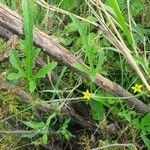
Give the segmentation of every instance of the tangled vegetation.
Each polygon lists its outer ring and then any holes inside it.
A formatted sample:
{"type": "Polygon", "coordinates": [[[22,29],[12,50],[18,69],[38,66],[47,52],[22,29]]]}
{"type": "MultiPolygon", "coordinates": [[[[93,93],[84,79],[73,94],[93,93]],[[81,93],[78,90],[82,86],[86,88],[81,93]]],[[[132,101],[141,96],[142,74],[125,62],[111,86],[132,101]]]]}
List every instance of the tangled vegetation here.
{"type": "Polygon", "coordinates": [[[68,149],[79,150],[83,149],[88,150],[98,150],[102,149],[106,150],[110,148],[114,150],[137,150],[150,149],[150,60],[150,38],[150,1],[148,0],[0,0],[0,100],[1,104],[0,113],[0,149],[4,150],[37,149],[63,150],[68,149]],[[22,21],[19,16],[22,16],[22,21]]]}

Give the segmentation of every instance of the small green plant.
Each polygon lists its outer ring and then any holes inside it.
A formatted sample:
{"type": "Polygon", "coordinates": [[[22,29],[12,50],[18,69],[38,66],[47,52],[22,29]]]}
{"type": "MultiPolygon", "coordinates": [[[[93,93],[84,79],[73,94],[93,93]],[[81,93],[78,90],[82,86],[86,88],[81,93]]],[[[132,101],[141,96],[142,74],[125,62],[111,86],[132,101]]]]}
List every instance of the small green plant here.
{"type": "Polygon", "coordinates": [[[138,129],[140,132],[140,136],[147,147],[149,150],[150,148],[150,138],[149,140],[148,136],[150,133],[150,113],[146,114],[144,117],[140,118],[138,116],[136,112],[134,111],[127,111],[129,112],[122,111],[121,113],[121,110],[118,114],[118,116],[122,117],[123,118],[130,123],[132,122],[133,123],[133,127],[134,129],[138,129]]]}
{"type": "Polygon", "coordinates": [[[40,51],[36,51],[33,47],[33,15],[32,17],[33,11],[33,0],[23,0],[22,4],[23,12],[24,30],[25,35],[25,39],[22,43],[22,49],[24,50],[25,58],[22,60],[20,60],[18,53],[15,49],[10,50],[9,56],[10,58],[10,62],[15,69],[19,72],[15,73],[11,73],[8,75],[8,79],[13,80],[15,79],[16,80],[20,78],[25,78],[27,79],[29,84],[29,88],[30,92],[33,92],[35,90],[36,86],[36,81],[38,78],[45,77],[45,76],[47,73],[47,72],[51,71],[56,67],[57,63],[55,62],[50,63],[44,66],[34,74],[33,75],[32,69],[35,67],[34,60],[40,51]]]}
{"type": "Polygon", "coordinates": [[[91,101],[90,100],[90,104],[89,102],[91,110],[90,111],[93,119],[99,122],[103,122],[102,121],[104,118],[105,111],[104,107],[102,103],[95,100],[91,101]]]}
{"type": "Polygon", "coordinates": [[[47,144],[48,140],[48,136],[54,134],[58,135],[56,134],[63,135],[68,141],[71,137],[75,137],[71,134],[71,132],[67,130],[70,120],[71,119],[65,118],[64,117],[64,122],[62,123],[60,128],[55,131],[56,130],[51,130],[51,128],[55,129],[55,123],[53,123],[52,119],[53,119],[58,116],[59,111],[57,110],[55,111],[47,118],[46,123],[42,122],[26,121],[22,121],[23,124],[32,129],[30,134],[25,135],[24,137],[27,137],[32,140],[36,135],[41,135],[39,136],[41,137],[36,140],[32,141],[33,144],[47,144]]]}
{"type": "Polygon", "coordinates": [[[31,128],[33,132],[31,134],[27,134],[26,137],[30,138],[32,141],[32,138],[36,136],[38,134],[43,135],[37,140],[32,142],[35,144],[40,144],[38,143],[42,144],[46,144],[48,141],[48,137],[50,125],[53,118],[56,117],[56,116],[58,112],[56,111],[55,111],[47,118],[46,123],[42,122],[26,121],[22,121],[27,127],[31,128]]]}
{"type": "Polygon", "coordinates": [[[103,62],[104,64],[106,57],[105,59],[105,54],[103,50],[103,49],[100,48],[100,43],[95,43],[96,38],[97,38],[95,33],[93,32],[92,32],[88,34],[87,31],[87,25],[80,22],[74,15],[70,13],[70,18],[72,19],[73,23],[72,25],[74,29],[74,32],[76,29],[79,33],[81,37],[81,41],[83,49],[85,49],[85,57],[87,58],[89,65],[89,70],[83,65],[78,63],[73,65],[75,66],[79,69],[84,72],[88,72],[89,73],[92,80],[94,79],[95,75],[95,74],[99,72],[99,73],[106,74],[106,73],[102,68],[103,62]]]}
{"type": "Polygon", "coordinates": [[[73,135],[72,135],[70,131],[67,129],[69,125],[70,119],[66,118],[64,118],[64,121],[62,125],[58,131],[56,132],[61,134],[68,140],[71,138],[75,136],[73,135]]]}
{"type": "Polygon", "coordinates": [[[150,133],[150,113],[146,114],[141,120],[138,118],[137,118],[133,120],[133,124],[134,128],[135,128],[140,130],[140,135],[141,137],[148,149],[150,149],[150,138],[148,136],[150,133]]]}
{"type": "Polygon", "coordinates": [[[103,101],[100,97],[101,96],[95,96],[94,94],[90,93],[89,94],[89,90],[86,90],[86,92],[82,92],[84,101],[87,102],[85,103],[90,105],[90,112],[93,119],[99,122],[101,122],[103,120],[105,112],[104,105],[105,104],[107,103],[103,101]]]}
{"type": "Polygon", "coordinates": [[[121,27],[121,28],[126,36],[128,41],[130,44],[131,45],[133,45],[133,41],[132,32],[130,32],[125,20],[119,7],[119,5],[117,1],[118,0],[111,0],[109,1],[115,13],[117,21],[118,21],[121,27]]]}

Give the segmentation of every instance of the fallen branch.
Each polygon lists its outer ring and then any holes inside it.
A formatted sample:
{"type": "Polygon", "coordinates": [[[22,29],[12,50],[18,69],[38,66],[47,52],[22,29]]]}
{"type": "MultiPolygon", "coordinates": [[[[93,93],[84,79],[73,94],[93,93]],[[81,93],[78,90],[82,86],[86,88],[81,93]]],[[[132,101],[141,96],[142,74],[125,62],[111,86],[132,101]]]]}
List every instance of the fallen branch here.
{"type": "MultiPolygon", "coordinates": [[[[0,76],[0,91],[9,91],[9,93],[11,93],[15,95],[21,99],[22,101],[28,104],[30,104],[32,103],[32,99],[33,99],[31,95],[26,92],[18,87],[9,83],[4,79],[0,76]]],[[[64,105],[61,108],[61,114],[64,115],[68,116],[69,117],[74,121],[80,125],[87,128],[95,128],[98,126],[93,122],[91,121],[87,118],[85,118],[77,114],[71,106],[67,105],[68,106],[64,105]]],[[[45,103],[47,104],[41,102],[39,103],[35,103],[35,107],[39,110],[45,112],[51,112],[53,111],[60,106],[60,103],[56,101],[54,101],[49,104],[45,103]]]]}
{"type": "MultiPolygon", "coordinates": [[[[76,57],[70,53],[63,47],[57,43],[49,36],[42,32],[36,28],[35,27],[33,32],[34,36],[34,41],[35,45],[39,47],[46,53],[57,61],[72,69],[73,71],[77,73],[83,77],[88,80],[92,80],[90,79],[90,75],[87,73],[83,72],[74,66],[75,63],[79,63],[83,65],[88,68],[83,62],[76,57]]],[[[113,82],[99,74],[96,74],[95,78],[93,82],[96,86],[100,87],[106,91],[108,91],[117,96],[122,97],[132,97],[132,98],[125,99],[121,99],[128,104],[132,107],[133,107],[140,112],[145,113],[146,113],[150,112],[150,107],[145,104],[136,98],[134,98],[133,99],[133,95],[117,84],[113,82]]],[[[2,28],[0,28],[0,30],[4,29],[3,28],[8,32],[8,31],[13,32],[13,33],[19,35],[22,39],[23,37],[23,25],[22,18],[15,12],[11,10],[5,6],[1,4],[0,5],[0,25],[2,28]]],[[[4,37],[7,38],[8,36],[7,34],[6,37],[3,30],[3,37],[4,37]]]]}

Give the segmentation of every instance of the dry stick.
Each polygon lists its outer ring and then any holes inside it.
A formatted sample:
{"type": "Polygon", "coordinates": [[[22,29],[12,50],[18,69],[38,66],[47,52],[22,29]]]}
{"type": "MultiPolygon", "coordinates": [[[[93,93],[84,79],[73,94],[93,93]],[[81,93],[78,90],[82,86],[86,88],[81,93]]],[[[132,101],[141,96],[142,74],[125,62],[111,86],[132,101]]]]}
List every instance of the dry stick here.
{"type": "MultiPolygon", "coordinates": [[[[83,62],[76,57],[70,53],[63,47],[57,43],[49,36],[42,32],[36,28],[35,27],[33,32],[34,36],[34,43],[39,47],[46,53],[57,61],[72,69],[74,71],[83,77],[88,80],[91,80],[90,75],[87,73],[82,71],[75,67],[74,66],[75,63],[79,63],[83,65],[89,69],[83,62]]],[[[117,96],[122,97],[132,97],[132,98],[124,99],[122,100],[128,104],[132,107],[133,107],[140,112],[145,113],[146,113],[150,112],[150,107],[145,104],[141,101],[136,98],[134,98],[133,99],[133,95],[117,84],[113,82],[99,74],[96,74],[95,78],[93,82],[96,86],[100,87],[106,91],[108,91],[117,96]]],[[[21,37],[23,37],[23,25],[22,18],[15,12],[11,10],[5,6],[1,4],[0,5],[0,26],[1,26],[12,32],[13,32],[21,37]]],[[[108,35],[110,39],[115,38],[112,36],[111,38],[111,35],[106,31],[109,31],[105,28],[106,32],[108,35]]]]}
{"type": "Polygon", "coordinates": [[[14,131],[0,131],[0,136],[2,134],[6,135],[15,134],[31,134],[32,132],[32,134],[36,132],[38,134],[37,132],[33,130],[29,131],[21,130],[16,130],[14,131]]]}
{"type": "Polygon", "coordinates": [[[113,147],[121,147],[119,148],[124,147],[133,147],[134,148],[136,146],[131,143],[128,144],[108,144],[108,145],[96,148],[92,148],[91,150],[100,150],[113,147]]]}

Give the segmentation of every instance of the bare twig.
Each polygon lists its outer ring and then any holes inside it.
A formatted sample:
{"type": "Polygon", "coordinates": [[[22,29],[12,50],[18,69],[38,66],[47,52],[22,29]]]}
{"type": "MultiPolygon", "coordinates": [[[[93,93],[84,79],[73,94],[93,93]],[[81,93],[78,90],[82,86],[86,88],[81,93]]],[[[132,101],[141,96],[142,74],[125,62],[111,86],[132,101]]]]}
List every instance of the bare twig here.
{"type": "Polygon", "coordinates": [[[134,148],[136,146],[131,143],[128,144],[111,144],[104,146],[96,148],[90,149],[93,150],[99,150],[107,148],[118,147],[133,147],[134,148]]]}
{"type": "Polygon", "coordinates": [[[35,131],[31,130],[31,131],[17,130],[13,131],[0,131],[0,135],[3,134],[9,135],[12,134],[28,134],[35,133],[35,131]]]}

